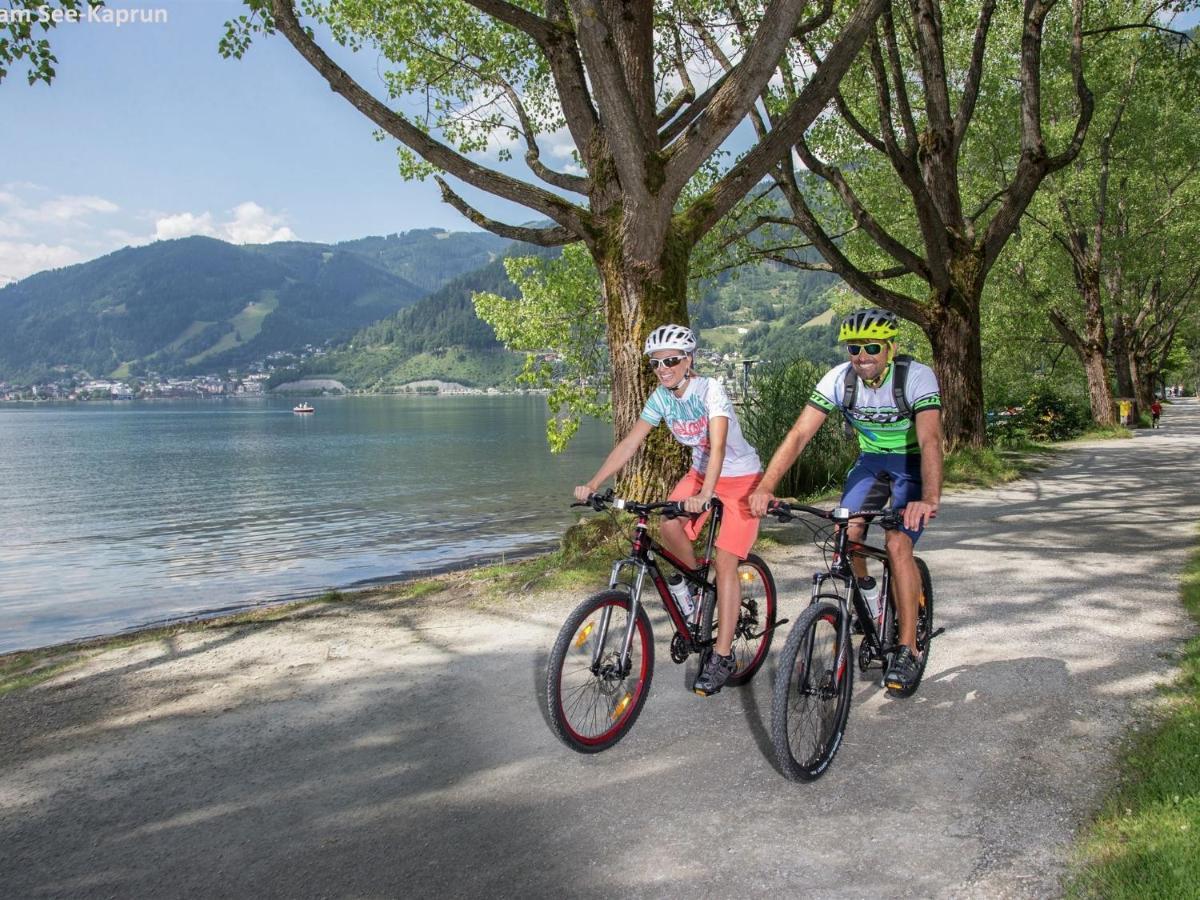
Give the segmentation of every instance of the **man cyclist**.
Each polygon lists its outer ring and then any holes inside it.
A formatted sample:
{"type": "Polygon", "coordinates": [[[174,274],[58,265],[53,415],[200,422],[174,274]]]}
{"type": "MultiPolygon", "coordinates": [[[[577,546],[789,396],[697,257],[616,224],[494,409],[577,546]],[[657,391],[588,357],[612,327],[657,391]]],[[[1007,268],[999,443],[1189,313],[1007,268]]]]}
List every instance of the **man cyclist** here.
{"type": "MultiPolygon", "coordinates": [[[[921,583],[912,550],[926,523],[937,515],[942,484],[942,438],[940,393],[932,369],[906,357],[896,360],[897,319],[893,313],[880,309],[862,309],[846,317],[839,326],[838,341],[844,345],[850,360],[832,368],[816,385],[808,403],[773,456],[759,486],[750,499],[751,512],[763,517],[776,486],[836,406],[857,435],[861,453],[848,474],[840,504],[851,509],[881,508],[890,495],[893,508],[902,512],[902,528],[886,532],[886,543],[899,622],[901,649],[894,656],[883,681],[892,690],[906,690],[915,683],[919,661],[916,634],[921,583]]],[[[860,520],[849,525],[851,540],[862,541],[866,525],[860,520]]],[[[850,562],[858,579],[867,577],[865,562],[856,556],[850,562]]]]}

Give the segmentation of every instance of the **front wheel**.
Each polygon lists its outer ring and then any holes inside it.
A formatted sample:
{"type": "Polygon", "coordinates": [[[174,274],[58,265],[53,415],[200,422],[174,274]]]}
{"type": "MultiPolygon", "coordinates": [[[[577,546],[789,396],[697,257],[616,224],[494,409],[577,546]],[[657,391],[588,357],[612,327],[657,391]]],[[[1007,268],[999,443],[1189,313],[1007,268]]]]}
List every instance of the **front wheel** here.
{"type": "Polygon", "coordinates": [[[844,621],[845,608],[838,603],[818,600],[799,617],[789,635],[781,655],[773,693],[771,735],[777,763],[785,776],[792,780],[812,781],[821,776],[832,761],[841,743],[850,707],[854,668],[851,664],[849,630],[844,621]]]}
{"type": "MultiPolygon", "coordinates": [[[[766,563],[757,555],[751,554],[738,565],[737,578],[740,594],[739,615],[732,646],[736,667],[726,683],[732,686],[742,685],[750,681],[765,661],[770,648],[777,616],[776,593],[773,577],[766,563]]],[[[710,633],[715,637],[720,622],[714,622],[710,633]]]]}
{"type": "Polygon", "coordinates": [[[627,659],[621,660],[621,649],[630,621],[630,596],[625,592],[610,590],[589,597],[573,611],[562,626],[551,653],[548,665],[546,691],[549,715],[554,731],[562,741],[577,752],[594,753],[607,749],[619,741],[632,727],[645,703],[653,673],[653,638],[650,622],[644,608],[639,605],[627,659]]]}

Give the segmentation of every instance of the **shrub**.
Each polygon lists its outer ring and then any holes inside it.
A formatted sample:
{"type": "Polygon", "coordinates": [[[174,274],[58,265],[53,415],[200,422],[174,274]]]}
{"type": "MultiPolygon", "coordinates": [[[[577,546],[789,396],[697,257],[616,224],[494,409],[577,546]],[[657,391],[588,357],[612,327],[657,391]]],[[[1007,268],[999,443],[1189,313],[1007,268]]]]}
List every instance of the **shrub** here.
{"type": "MultiPolygon", "coordinates": [[[[827,369],[803,358],[791,362],[764,364],[755,370],[749,399],[743,408],[740,418],[746,438],[757,450],[765,465],[782,441],[805,406],[814,386],[827,369]]],[[[841,482],[858,453],[857,439],[847,439],[843,433],[841,413],[835,410],[776,488],[775,493],[781,496],[805,497],[841,482]]]]}
{"type": "Polygon", "coordinates": [[[1090,423],[1088,409],[1081,404],[1062,397],[1047,386],[1040,386],[1027,400],[1019,417],[1021,425],[1034,440],[1055,441],[1067,440],[1084,432],[1090,423]]]}

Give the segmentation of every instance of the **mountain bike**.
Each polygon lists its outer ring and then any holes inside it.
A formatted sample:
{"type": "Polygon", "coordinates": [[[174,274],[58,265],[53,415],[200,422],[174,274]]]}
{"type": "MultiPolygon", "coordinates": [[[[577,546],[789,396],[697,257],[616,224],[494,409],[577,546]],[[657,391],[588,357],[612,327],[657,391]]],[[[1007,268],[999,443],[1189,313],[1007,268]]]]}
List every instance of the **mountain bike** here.
{"type": "MultiPolygon", "coordinates": [[[[551,652],[547,670],[546,693],[550,720],[557,737],[574,750],[590,754],[612,747],[632,728],[646,701],[654,669],[654,638],[642,597],[649,578],[674,628],[669,653],[677,665],[698,653],[702,667],[712,651],[719,626],[715,586],[709,579],[714,543],[723,511],[719,500],[713,499],[704,552],[697,568],[689,568],[649,535],[648,524],[651,516],[679,517],[688,515],[679,501],[641,503],[614,497],[611,490],[604,494],[592,494],[583,505],[596,511],[621,510],[636,516],[629,555],[613,564],[608,588],[585,599],[565,620],[551,652]],[[681,575],[697,600],[690,614],[684,612],[669,589],[660,564],[665,562],[681,575]]],[[[748,683],[766,660],[774,630],[786,621],[776,622],[776,589],[770,570],[761,558],[751,553],[737,568],[741,599],[733,649],[737,667],[725,684],[732,686],[748,683]]]]}
{"type": "MultiPolygon", "coordinates": [[[[798,513],[807,513],[833,524],[824,527],[798,518],[812,529],[815,544],[825,552],[826,570],[813,573],[811,603],[795,622],[781,653],[773,693],[771,733],[776,759],[786,778],[811,781],[823,775],[838,751],[848,719],[853,684],[851,607],[863,632],[857,653],[858,668],[864,673],[878,663],[885,673],[894,653],[899,651],[899,623],[892,589],[891,568],[886,551],[850,539],[847,526],[851,520],[876,520],[886,530],[900,527],[902,516],[893,510],[822,509],[773,501],[767,511],[783,522],[794,520],[798,513]],[[878,614],[869,607],[849,564],[854,554],[882,563],[878,614]]],[[[914,557],[920,577],[921,593],[918,609],[917,648],[921,655],[917,680],[906,690],[887,689],[892,696],[908,696],[916,691],[928,662],[931,640],[943,631],[933,629],[933,590],[926,562],[914,557]]]]}

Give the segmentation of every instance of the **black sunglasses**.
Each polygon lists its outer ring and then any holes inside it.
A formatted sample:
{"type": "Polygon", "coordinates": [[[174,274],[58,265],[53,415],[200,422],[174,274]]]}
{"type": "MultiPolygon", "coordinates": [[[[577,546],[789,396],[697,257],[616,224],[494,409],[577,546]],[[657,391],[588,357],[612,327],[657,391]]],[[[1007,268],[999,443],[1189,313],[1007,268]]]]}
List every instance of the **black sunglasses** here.
{"type": "Polygon", "coordinates": [[[849,343],[845,345],[849,355],[854,356],[858,355],[861,351],[865,351],[868,355],[875,355],[881,352],[884,346],[882,343],[857,344],[849,343]]]}
{"type": "Polygon", "coordinates": [[[652,357],[648,360],[652,369],[657,369],[662,366],[672,368],[678,365],[682,362],[687,359],[687,356],[674,356],[661,359],[652,357]]]}

